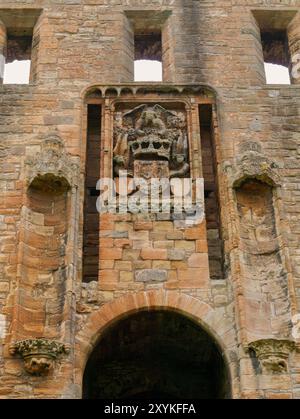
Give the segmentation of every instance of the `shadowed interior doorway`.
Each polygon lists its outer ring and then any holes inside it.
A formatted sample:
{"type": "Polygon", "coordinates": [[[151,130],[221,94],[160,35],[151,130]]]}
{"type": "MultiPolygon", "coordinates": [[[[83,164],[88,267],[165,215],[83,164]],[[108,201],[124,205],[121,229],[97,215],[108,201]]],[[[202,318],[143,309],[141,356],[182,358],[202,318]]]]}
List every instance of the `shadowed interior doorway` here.
{"type": "Polygon", "coordinates": [[[108,328],[105,332],[89,358],[86,368],[83,381],[83,399],[160,399],[164,398],[181,399],[203,399],[230,398],[230,387],[227,367],[219,348],[210,335],[198,325],[183,315],[173,311],[156,311],[141,311],[119,321],[108,328]]]}

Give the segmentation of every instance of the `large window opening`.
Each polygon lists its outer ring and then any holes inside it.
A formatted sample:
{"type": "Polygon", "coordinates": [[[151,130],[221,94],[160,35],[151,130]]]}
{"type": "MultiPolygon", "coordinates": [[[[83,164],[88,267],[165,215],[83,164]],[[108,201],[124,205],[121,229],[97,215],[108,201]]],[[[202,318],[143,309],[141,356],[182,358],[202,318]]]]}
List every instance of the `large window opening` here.
{"type": "Polygon", "coordinates": [[[151,399],[164,399],[169,398],[173,400],[194,399],[221,399],[230,397],[230,387],[228,369],[220,350],[211,336],[198,325],[181,314],[169,311],[141,311],[122,320],[107,329],[103,336],[91,355],[87,364],[83,381],[83,399],[130,399],[134,400],[151,399]]]}
{"type": "Polygon", "coordinates": [[[201,142],[202,162],[204,182],[205,206],[207,233],[208,248],[210,275],[211,279],[224,279],[224,269],[223,244],[221,228],[219,196],[216,167],[215,143],[213,123],[212,105],[200,105],[199,108],[200,120],[201,142]]]}
{"type": "Polygon", "coordinates": [[[86,163],[85,193],[84,208],[83,246],[83,282],[98,281],[99,261],[99,240],[100,217],[96,206],[96,202],[100,192],[95,188],[100,177],[100,159],[101,125],[101,105],[88,105],[87,126],[87,140],[86,163]]]}
{"type": "Polygon", "coordinates": [[[287,31],[269,31],[267,32],[261,32],[261,38],[264,58],[266,79],[266,84],[291,84],[291,80],[290,76],[289,69],[291,65],[291,61],[288,44],[287,31]]]}
{"type": "Polygon", "coordinates": [[[5,84],[27,84],[35,80],[36,72],[39,42],[39,26],[37,23],[42,11],[41,9],[29,9],[0,9],[0,73],[0,79],[5,84]]]}
{"type": "Polygon", "coordinates": [[[6,59],[4,70],[4,77],[3,84],[29,84],[30,78],[31,59],[32,43],[32,35],[10,35],[8,32],[7,36],[6,59]]]}
{"type": "Polygon", "coordinates": [[[162,53],[162,40],[161,31],[156,33],[135,34],[134,41],[135,54],[134,71],[134,81],[157,81],[159,82],[163,80],[162,53]]]}
{"type": "Polygon", "coordinates": [[[281,11],[257,10],[252,12],[258,24],[261,34],[261,42],[265,69],[266,83],[269,84],[291,84],[292,62],[288,32],[288,28],[296,13],[295,11],[281,11]]]}
{"type": "Polygon", "coordinates": [[[155,82],[168,81],[172,79],[171,74],[173,70],[173,52],[171,40],[171,29],[169,21],[172,12],[168,10],[159,11],[151,10],[127,10],[125,13],[128,24],[126,28],[128,51],[127,55],[129,56],[130,62],[127,61],[129,66],[134,72],[132,74],[134,82],[155,82]]]}

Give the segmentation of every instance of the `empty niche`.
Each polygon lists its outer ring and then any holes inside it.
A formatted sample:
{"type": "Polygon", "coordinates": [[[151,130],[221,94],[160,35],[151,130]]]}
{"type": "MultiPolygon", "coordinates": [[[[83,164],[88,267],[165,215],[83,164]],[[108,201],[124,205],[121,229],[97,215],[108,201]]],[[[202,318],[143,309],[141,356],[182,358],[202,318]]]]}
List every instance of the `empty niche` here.
{"type": "Polygon", "coordinates": [[[246,301],[246,315],[247,329],[260,335],[265,335],[274,333],[280,336],[288,334],[289,302],[287,275],[283,266],[276,226],[276,220],[273,199],[273,187],[256,179],[249,179],[236,189],[237,208],[239,220],[240,254],[246,301]]]}
{"type": "Polygon", "coordinates": [[[27,190],[27,201],[23,209],[23,229],[21,238],[22,246],[22,255],[21,278],[19,287],[20,323],[26,328],[26,332],[32,337],[46,336],[50,338],[59,337],[61,324],[63,320],[63,315],[67,274],[66,269],[66,247],[70,207],[69,192],[69,184],[67,180],[50,174],[35,177],[27,190]]]}

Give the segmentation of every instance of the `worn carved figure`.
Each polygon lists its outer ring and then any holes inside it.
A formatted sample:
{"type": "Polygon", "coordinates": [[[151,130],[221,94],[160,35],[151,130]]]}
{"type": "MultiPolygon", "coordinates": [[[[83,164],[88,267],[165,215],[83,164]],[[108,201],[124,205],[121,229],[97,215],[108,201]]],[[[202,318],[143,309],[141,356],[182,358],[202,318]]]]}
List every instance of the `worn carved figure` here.
{"type": "Polygon", "coordinates": [[[115,120],[114,139],[114,172],[115,176],[119,176],[121,171],[127,171],[128,176],[138,176],[146,179],[166,177],[183,177],[188,176],[189,172],[188,151],[188,143],[185,116],[182,112],[170,111],[158,104],[152,105],[143,104],[124,114],[116,114],[115,120]]]}

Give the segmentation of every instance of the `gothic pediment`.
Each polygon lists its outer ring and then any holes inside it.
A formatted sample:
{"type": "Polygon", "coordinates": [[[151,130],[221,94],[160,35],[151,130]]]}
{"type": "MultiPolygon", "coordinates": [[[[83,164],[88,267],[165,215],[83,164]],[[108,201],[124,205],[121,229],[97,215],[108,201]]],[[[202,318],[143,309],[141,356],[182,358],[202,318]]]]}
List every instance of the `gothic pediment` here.
{"type": "Polygon", "coordinates": [[[36,155],[27,156],[26,162],[28,173],[28,182],[29,186],[33,186],[39,189],[48,187],[54,191],[60,192],[66,190],[71,186],[77,183],[79,168],[78,163],[75,158],[69,155],[66,151],[63,142],[59,136],[55,135],[50,135],[44,139],[41,145],[40,150],[36,155]]]}
{"type": "Polygon", "coordinates": [[[233,188],[236,188],[243,184],[246,180],[253,179],[259,180],[272,186],[276,186],[280,185],[280,177],[278,173],[278,165],[272,160],[265,156],[259,143],[251,141],[240,146],[239,155],[235,160],[234,163],[225,162],[224,166],[224,170],[230,178],[230,183],[233,188]]]}

